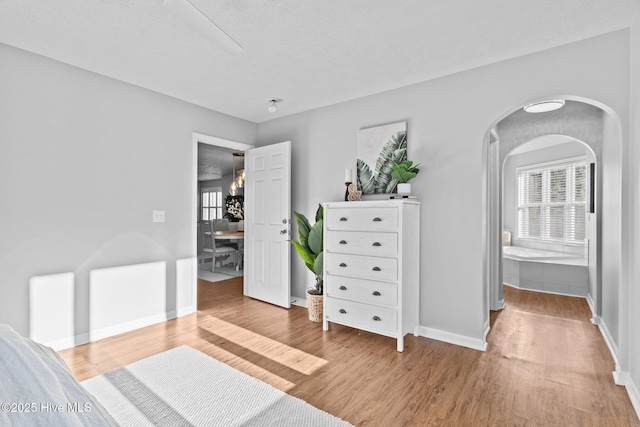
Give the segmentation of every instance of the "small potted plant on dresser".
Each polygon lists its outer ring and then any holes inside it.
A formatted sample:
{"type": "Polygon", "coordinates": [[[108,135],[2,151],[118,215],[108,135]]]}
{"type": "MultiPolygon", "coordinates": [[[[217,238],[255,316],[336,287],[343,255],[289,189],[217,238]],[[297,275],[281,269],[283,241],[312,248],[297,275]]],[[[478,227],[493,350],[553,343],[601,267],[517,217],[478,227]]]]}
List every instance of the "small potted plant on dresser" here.
{"type": "Polygon", "coordinates": [[[408,161],[400,162],[395,161],[394,164],[391,175],[392,177],[398,181],[397,190],[398,195],[407,195],[411,194],[411,185],[408,181],[416,177],[419,172],[418,166],[421,164],[413,165],[412,161],[406,160],[408,161]]]}
{"type": "Polygon", "coordinates": [[[309,270],[313,272],[315,276],[315,286],[307,289],[306,296],[309,319],[314,322],[321,322],[323,315],[323,259],[324,255],[323,248],[323,206],[319,205],[315,218],[316,223],[312,226],[303,214],[294,211],[298,229],[299,240],[289,240],[293,245],[309,270]]]}

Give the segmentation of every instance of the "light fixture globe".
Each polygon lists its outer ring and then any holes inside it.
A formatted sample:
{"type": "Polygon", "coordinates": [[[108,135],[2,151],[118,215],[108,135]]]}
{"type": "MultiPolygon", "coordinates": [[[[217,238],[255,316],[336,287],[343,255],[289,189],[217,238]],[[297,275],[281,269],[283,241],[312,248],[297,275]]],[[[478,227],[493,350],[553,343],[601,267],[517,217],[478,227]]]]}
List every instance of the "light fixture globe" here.
{"type": "Polygon", "coordinates": [[[531,113],[537,113],[548,112],[556,110],[563,107],[565,104],[565,100],[544,100],[546,101],[541,101],[530,104],[524,107],[524,111],[531,113]]]}

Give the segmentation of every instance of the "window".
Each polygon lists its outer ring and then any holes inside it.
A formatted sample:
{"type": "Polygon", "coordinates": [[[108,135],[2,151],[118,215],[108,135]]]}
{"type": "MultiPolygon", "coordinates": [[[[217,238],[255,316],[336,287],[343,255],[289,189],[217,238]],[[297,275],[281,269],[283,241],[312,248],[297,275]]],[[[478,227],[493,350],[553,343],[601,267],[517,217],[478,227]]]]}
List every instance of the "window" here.
{"type": "Polygon", "coordinates": [[[518,204],[517,208],[518,238],[565,242],[584,243],[586,238],[585,229],[587,202],[586,197],[586,164],[584,159],[573,159],[560,163],[539,165],[517,169],[518,204]]]}
{"type": "Polygon", "coordinates": [[[223,219],[222,212],[223,205],[221,188],[217,188],[207,188],[202,190],[201,195],[201,219],[204,220],[223,219]]]}

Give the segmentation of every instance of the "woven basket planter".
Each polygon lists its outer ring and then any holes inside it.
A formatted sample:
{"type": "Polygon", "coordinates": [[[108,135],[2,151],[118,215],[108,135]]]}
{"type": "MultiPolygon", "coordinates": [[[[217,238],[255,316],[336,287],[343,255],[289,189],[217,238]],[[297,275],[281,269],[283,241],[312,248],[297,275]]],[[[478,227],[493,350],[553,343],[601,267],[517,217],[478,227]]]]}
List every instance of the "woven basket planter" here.
{"type": "Polygon", "coordinates": [[[323,295],[316,295],[312,294],[307,291],[306,299],[307,309],[308,307],[309,320],[316,322],[322,322],[323,318],[323,295]]]}

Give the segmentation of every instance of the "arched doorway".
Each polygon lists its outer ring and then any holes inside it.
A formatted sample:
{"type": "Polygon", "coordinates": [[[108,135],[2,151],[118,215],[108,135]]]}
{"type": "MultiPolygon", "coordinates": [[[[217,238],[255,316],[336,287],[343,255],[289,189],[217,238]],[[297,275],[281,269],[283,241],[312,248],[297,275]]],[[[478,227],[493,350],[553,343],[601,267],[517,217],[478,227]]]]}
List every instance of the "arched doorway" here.
{"type": "MultiPolygon", "coordinates": [[[[598,227],[599,219],[596,209],[596,170],[598,162],[594,151],[589,144],[566,135],[549,134],[538,136],[512,149],[505,157],[502,163],[502,219],[503,241],[502,284],[525,290],[587,298],[592,314],[596,312],[594,301],[599,301],[600,265],[598,227]]],[[[498,295],[503,296],[502,285],[498,283],[498,295]]]]}
{"type": "Polygon", "coordinates": [[[503,306],[501,287],[503,282],[502,237],[503,223],[503,186],[502,177],[505,158],[516,148],[543,135],[562,135],[584,142],[591,150],[595,159],[595,203],[593,216],[595,220],[595,248],[591,248],[591,264],[596,264],[590,270],[593,281],[588,297],[593,313],[593,322],[601,325],[603,317],[609,327],[605,327],[603,333],[615,358],[618,349],[614,346],[618,336],[618,275],[620,271],[621,235],[621,189],[622,139],[620,122],[616,114],[607,107],[596,102],[576,97],[550,97],[567,99],[565,107],[552,112],[536,114],[525,113],[520,107],[505,114],[494,122],[486,132],[483,161],[486,179],[484,196],[485,202],[485,255],[484,273],[486,304],[489,310],[500,310],[503,306]]]}

